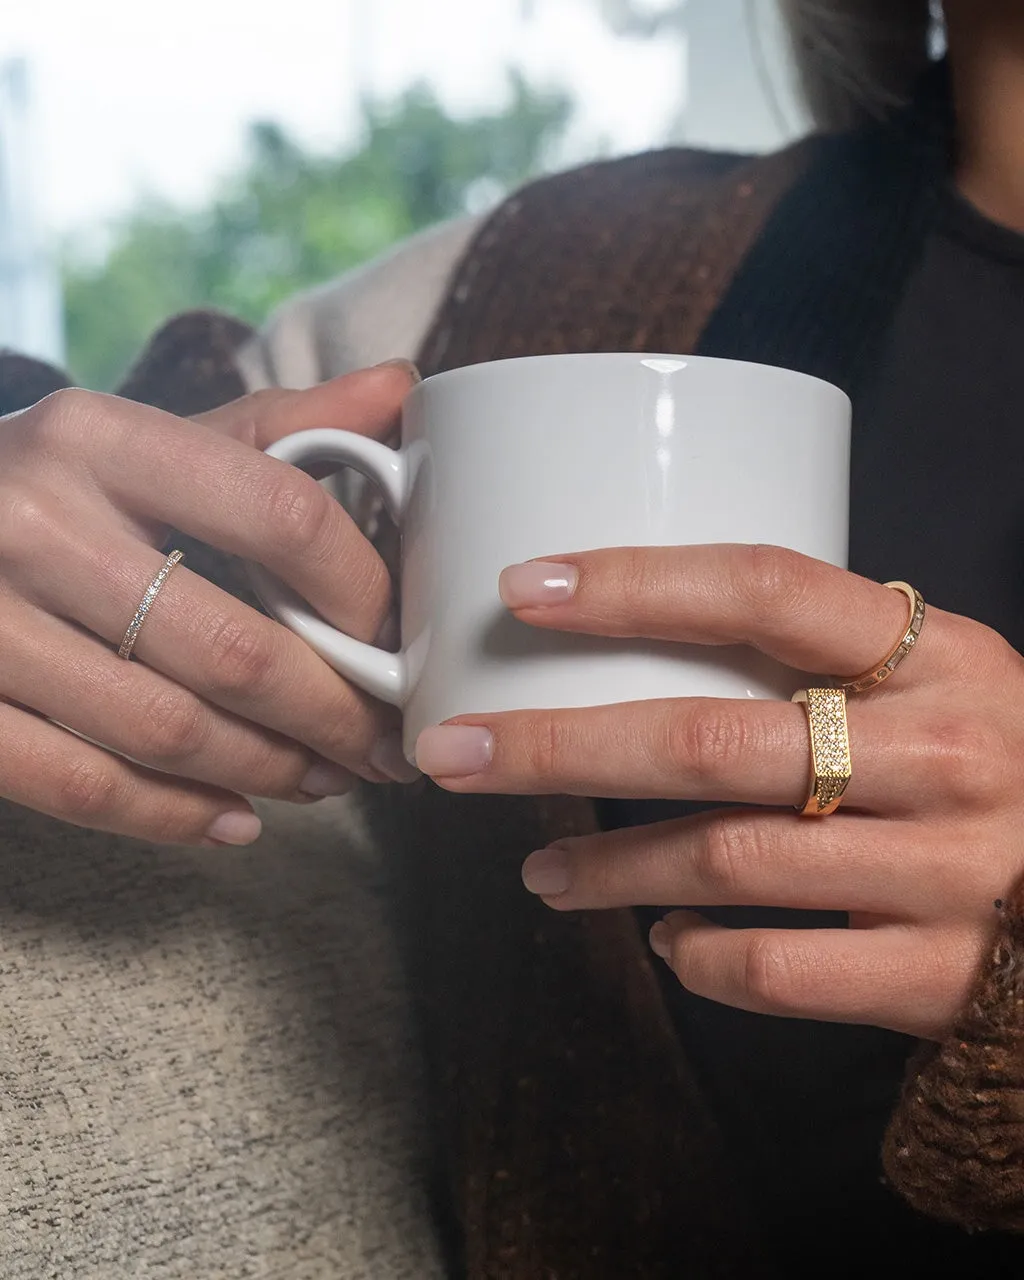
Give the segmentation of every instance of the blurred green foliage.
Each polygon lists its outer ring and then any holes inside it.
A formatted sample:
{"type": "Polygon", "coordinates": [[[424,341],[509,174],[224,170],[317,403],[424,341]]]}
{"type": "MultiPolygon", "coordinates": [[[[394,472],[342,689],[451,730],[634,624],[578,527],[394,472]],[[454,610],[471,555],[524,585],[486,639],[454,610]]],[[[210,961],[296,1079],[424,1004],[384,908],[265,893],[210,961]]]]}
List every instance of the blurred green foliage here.
{"type": "Polygon", "coordinates": [[[79,382],[99,390],[114,386],[154,329],[168,317],[191,306],[217,307],[256,324],[295,290],[319,284],[378,253],[414,231],[493,200],[541,170],[570,121],[573,106],[562,92],[535,89],[517,74],[511,74],[507,104],[500,110],[465,119],[451,116],[428,87],[416,86],[391,103],[364,102],[361,141],[345,155],[333,156],[309,152],[275,124],[263,123],[251,128],[247,158],[237,173],[225,179],[206,208],[187,210],[148,200],[109,229],[103,253],[89,253],[81,243],[68,246],[63,269],[69,368],[79,382]]]}

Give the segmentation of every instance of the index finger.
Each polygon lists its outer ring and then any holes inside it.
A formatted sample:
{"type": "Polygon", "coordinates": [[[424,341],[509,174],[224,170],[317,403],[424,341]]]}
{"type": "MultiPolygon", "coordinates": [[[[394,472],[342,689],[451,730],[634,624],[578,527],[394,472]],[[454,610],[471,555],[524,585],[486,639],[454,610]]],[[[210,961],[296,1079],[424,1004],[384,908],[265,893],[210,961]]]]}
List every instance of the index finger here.
{"type": "MultiPolygon", "coordinates": [[[[746,644],[797,670],[847,678],[863,674],[887,655],[906,631],[910,620],[906,595],[825,562],[775,546],[722,544],[610,549],[558,557],[510,567],[501,575],[502,600],[521,620],[533,626],[612,637],[657,639],[704,645],[746,644]]],[[[927,662],[916,656],[893,680],[902,680],[909,669],[917,683],[926,670],[939,671],[933,659],[951,645],[944,622],[949,617],[929,608],[927,623],[921,633],[920,648],[928,652],[927,662]]]]}

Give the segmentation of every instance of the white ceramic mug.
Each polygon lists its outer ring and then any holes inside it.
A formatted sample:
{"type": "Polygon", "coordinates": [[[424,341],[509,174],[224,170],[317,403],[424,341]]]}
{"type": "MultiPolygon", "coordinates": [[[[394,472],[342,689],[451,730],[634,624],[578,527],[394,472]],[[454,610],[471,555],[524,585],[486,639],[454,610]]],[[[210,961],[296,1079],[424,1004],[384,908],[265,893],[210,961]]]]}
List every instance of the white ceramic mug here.
{"type": "Polygon", "coordinates": [[[404,747],[410,759],[419,731],[459,714],[591,705],[665,697],[788,697],[801,681],[791,672],[751,651],[584,637],[531,629],[508,614],[498,596],[499,572],[512,563],[595,548],[729,542],[776,544],[846,567],[848,540],[850,404],[844,392],[816,378],[772,367],[692,356],[588,354],[515,359],[463,368],[427,379],[407,397],[400,450],[333,428],[284,437],[267,452],[303,468],[326,463],[357,469],[378,485],[402,532],[401,651],[394,654],[357,641],[329,625],[263,569],[253,568],[255,587],[266,606],[347,679],[404,711],[404,747]]]}

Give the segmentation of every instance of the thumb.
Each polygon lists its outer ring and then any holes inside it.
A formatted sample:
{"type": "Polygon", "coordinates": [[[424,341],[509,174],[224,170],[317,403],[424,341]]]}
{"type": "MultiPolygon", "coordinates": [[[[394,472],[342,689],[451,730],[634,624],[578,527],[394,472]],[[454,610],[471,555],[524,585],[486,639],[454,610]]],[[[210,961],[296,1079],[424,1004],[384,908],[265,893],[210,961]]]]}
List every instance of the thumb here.
{"type": "Polygon", "coordinates": [[[257,391],[212,411],[195,416],[194,420],[260,450],[265,449],[283,437],[301,431],[325,427],[345,430],[386,442],[397,434],[403,402],[410,391],[421,379],[415,366],[410,360],[396,359],[374,367],[350,373],[305,390],[270,389],[257,391]]]}

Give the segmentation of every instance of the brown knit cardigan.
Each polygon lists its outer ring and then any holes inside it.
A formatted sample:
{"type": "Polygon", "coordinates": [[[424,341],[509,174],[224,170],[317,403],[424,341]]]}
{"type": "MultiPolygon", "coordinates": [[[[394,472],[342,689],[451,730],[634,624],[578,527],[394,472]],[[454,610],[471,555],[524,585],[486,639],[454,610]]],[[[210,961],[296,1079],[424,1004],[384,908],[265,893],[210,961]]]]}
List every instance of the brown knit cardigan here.
{"type": "MultiPolygon", "coordinates": [[[[648,951],[630,912],[554,915],[522,891],[518,872],[524,854],[562,835],[595,829],[593,805],[578,799],[453,797],[424,782],[406,792],[386,788],[366,797],[371,822],[406,864],[408,956],[438,1099],[438,1146],[445,1154],[445,1182],[438,1204],[453,1206],[460,1270],[475,1280],[679,1275],[680,1240],[691,1277],[748,1275],[741,1258],[743,1211],[721,1142],[668,1014],[648,951]]],[[[463,263],[421,354],[425,372],[506,356],[584,350],[710,351],[805,367],[852,389],[925,227],[941,134],[932,114],[863,138],[811,142],[758,161],[674,150],[592,167],[536,184],[506,202],[484,228],[463,263]],[[873,246],[872,275],[834,250],[849,239],[873,246]]],[[[884,1145],[888,1179],[921,1211],[964,1226],[1024,1232],[1024,887],[1008,900],[973,997],[947,1041],[916,1056],[884,1145]]],[[[197,313],[174,321],[159,334],[128,380],[124,393],[181,414],[211,407],[242,393],[234,357],[250,331],[225,317],[197,313]]],[[[32,361],[0,359],[0,412],[31,402],[65,379],[32,361]]],[[[204,548],[188,545],[193,564],[244,592],[237,574],[204,548]]]]}

